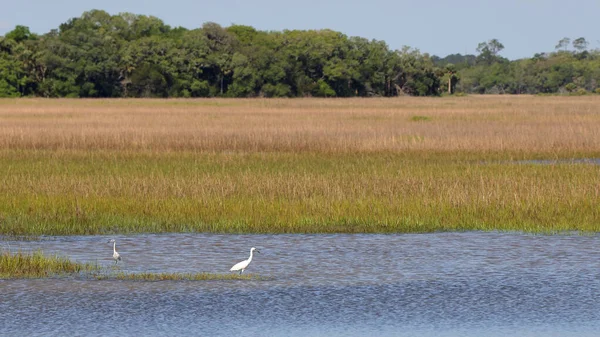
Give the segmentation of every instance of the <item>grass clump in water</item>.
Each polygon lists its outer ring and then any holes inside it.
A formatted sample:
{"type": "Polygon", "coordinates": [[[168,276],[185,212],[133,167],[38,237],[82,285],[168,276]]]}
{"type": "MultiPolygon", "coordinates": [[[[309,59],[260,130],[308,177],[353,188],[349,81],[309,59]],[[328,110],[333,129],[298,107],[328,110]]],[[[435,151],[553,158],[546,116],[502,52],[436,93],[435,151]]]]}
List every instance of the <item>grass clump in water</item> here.
{"type": "Polygon", "coordinates": [[[21,252],[13,254],[9,252],[2,252],[0,255],[0,278],[38,278],[49,277],[59,275],[65,275],[78,274],[81,272],[91,271],[98,268],[90,264],[83,264],[71,261],[67,258],[56,256],[46,256],[40,250],[31,254],[25,254],[21,252]]]}
{"type": "Polygon", "coordinates": [[[258,276],[250,274],[243,275],[235,274],[215,274],[203,272],[204,273],[151,273],[147,272],[141,273],[135,273],[117,272],[119,273],[100,275],[96,275],[95,278],[101,280],[106,279],[110,279],[134,281],[200,281],[223,280],[251,280],[264,279],[258,276]]]}
{"type": "Polygon", "coordinates": [[[141,273],[113,272],[108,271],[96,265],[73,262],[66,258],[57,256],[46,256],[40,250],[31,254],[20,252],[14,254],[9,252],[2,252],[0,255],[0,279],[31,278],[45,278],[59,276],[74,276],[91,277],[98,280],[117,280],[140,281],[200,281],[223,280],[263,280],[267,278],[251,274],[242,275],[236,274],[188,273],[151,273],[147,272],[141,273]]]}

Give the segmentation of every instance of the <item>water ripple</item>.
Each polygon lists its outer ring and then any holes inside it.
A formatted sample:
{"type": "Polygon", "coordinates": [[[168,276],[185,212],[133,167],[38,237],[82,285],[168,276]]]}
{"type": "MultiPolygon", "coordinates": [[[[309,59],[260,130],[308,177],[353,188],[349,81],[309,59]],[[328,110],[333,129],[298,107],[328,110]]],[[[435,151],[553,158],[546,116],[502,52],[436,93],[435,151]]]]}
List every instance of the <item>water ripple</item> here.
{"type": "MultiPolygon", "coordinates": [[[[236,235],[180,234],[117,236],[117,248],[123,257],[119,269],[129,272],[198,272],[227,273],[232,264],[247,258],[250,247],[255,246],[263,252],[255,257],[247,272],[271,277],[266,280],[198,281],[165,281],[155,282],[61,279],[17,280],[0,280],[0,335],[57,336],[62,335],[85,336],[221,336],[230,335],[253,336],[482,336],[520,335],[525,336],[595,336],[600,326],[600,253],[598,236],[548,236],[505,233],[439,233],[433,234],[383,235],[236,235]]],[[[112,247],[104,236],[49,237],[36,241],[0,241],[0,245],[14,250],[31,251],[41,249],[46,253],[64,255],[74,260],[112,266],[112,247]]]]}

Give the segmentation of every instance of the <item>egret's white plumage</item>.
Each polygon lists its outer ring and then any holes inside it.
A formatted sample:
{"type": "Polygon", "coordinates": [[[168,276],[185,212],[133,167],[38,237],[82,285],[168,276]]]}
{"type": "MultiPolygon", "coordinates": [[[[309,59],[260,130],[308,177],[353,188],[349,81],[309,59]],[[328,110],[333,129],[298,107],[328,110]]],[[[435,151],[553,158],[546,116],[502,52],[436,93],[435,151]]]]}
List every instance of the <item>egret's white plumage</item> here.
{"type": "Polygon", "coordinates": [[[108,241],[113,243],[113,259],[115,260],[115,264],[117,264],[119,263],[117,262],[122,260],[120,255],[116,250],[116,240],[112,239],[112,240],[108,241]]]}
{"type": "Polygon", "coordinates": [[[230,270],[231,271],[239,271],[241,276],[243,272],[248,266],[252,260],[254,250],[255,252],[255,249],[257,253],[261,252],[254,247],[252,247],[250,251],[250,255],[248,259],[240,262],[234,265],[230,270]]]}

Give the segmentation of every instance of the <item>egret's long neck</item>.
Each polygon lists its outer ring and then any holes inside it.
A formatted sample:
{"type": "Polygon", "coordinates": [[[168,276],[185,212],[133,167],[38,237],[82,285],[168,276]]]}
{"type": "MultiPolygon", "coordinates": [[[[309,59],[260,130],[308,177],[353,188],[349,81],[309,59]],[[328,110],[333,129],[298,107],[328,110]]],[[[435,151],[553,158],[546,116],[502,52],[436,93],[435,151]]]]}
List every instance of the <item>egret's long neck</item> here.
{"type": "Polygon", "coordinates": [[[249,263],[252,259],[253,255],[253,251],[251,249],[250,254],[250,256],[248,260],[249,263]]]}
{"type": "Polygon", "coordinates": [[[116,242],[113,242],[113,252],[116,252],[116,242]]]}

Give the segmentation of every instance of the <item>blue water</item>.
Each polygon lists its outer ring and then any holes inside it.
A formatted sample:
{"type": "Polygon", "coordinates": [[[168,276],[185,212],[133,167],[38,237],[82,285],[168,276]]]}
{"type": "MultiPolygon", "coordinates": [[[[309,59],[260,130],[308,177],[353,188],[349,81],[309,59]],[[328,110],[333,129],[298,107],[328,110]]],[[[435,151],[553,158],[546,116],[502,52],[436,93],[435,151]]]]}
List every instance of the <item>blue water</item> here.
{"type": "Polygon", "coordinates": [[[470,232],[403,235],[224,235],[190,234],[120,236],[45,237],[38,241],[0,241],[2,249],[29,251],[41,249],[46,253],[64,255],[74,260],[112,266],[112,245],[105,242],[114,237],[124,262],[119,264],[119,270],[130,272],[198,272],[227,273],[232,265],[248,257],[250,246],[261,249],[245,272],[267,277],[258,280],[202,281],[160,281],[156,282],[72,279],[0,280],[0,336],[361,336],[598,336],[600,332],[600,236],[540,236],[509,233],[488,233],[470,232]]]}

